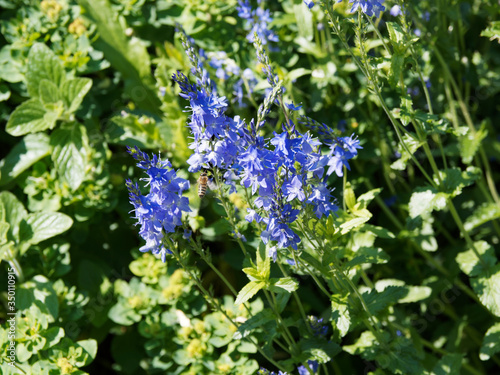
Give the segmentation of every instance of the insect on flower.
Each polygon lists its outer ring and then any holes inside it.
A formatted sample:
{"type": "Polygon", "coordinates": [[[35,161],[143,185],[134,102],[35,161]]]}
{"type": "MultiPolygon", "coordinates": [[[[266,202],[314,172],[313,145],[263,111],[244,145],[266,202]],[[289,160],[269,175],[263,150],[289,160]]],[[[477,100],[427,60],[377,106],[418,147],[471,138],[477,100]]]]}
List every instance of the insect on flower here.
{"type": "Polygon", "coordinates": [[[208,177],[206,172],[202,172],[198,180],[198,196],[199,196],[201,200],[206,194],[208,182],[208,177]]]}

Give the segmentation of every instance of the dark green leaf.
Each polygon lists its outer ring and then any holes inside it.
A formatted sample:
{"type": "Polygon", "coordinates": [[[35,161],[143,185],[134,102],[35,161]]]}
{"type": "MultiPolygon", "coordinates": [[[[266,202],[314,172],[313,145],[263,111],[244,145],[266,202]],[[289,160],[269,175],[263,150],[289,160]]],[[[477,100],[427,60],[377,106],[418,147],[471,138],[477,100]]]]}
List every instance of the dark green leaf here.
{"type": "Polygon", "coordinates": [[[477,277],[471,278],[471,284],[474,290],[479,297],[484,306],[486,306],[495,316],[500,317],[500,265],[497,266],[487,273],[483,273],[477,277]]]}
{"type": "Polygon", "coordinates": [[[442,357],[439,362],[435,365],[433,370],[432,375],[459,375],[462,367],[463,354],[452,353],[454,354],[447,354],[442,357]]]}

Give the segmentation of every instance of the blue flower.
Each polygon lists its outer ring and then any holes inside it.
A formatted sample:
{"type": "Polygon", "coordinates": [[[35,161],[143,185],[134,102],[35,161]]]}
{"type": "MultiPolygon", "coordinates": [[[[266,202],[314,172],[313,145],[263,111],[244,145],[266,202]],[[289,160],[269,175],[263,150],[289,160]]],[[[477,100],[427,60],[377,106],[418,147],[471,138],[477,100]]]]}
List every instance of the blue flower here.
{"type": "MultiPolygon", "coordinates": [[[[307,361],[309,367],[313,372],[315,375],[317,371],[319,366],[319,365],[317,361],[308,360],[310,361],[307,361]]],[[[310,375],[310,373],[308,369],[304,366],[302,365],[297,368],[299,375],[310,375]]]]}
{"type": "Polygon", "coordinates": [[[402,14],[401,7],[398,5],[394,5],[390,10],[390,14],[394,17],[396,17],[402,14]]]}
{"type": "MultiPolygon", "coordinates": [[[[384,11],[385,7],[381,4],[385,1],[383,0],[349,0],[349,3],[353,4],[350,11],[352,13],[356,12],[360,8],[363,13],[370,17],[374,15],[379,18],[380,11],[384,11]]],[[[341,2],[343,0],[337,0],[337,3],[341,2]]]]}
{"type": "Polygon", "coordinates": [[[267,41],[278,42],[279,40],[276,34],[271,30],[269,30],[268,25],[273,21],[269,10],[258,7],[255,9],[252,8],[248,0],[239,0],[238,2],[239,6],[237,8],[238,12],[238,16],[246,21],[245,29],[250,31],[247,35],[247,40],[253,43],[256,40],[254,35],[256,32],[264,45],[269,42],[267,41]]]}
{"type": "Polygon", "coordinates": [[[301,109],[302,107],[302,105],[295,106],[292,101],[292,103],[287,103],[286,105],[289,109],[293,111],[297,111],[301,109]]]}
{"type": "Polygon", "coordinates": [[[315,3],[311,0],[304,0],[304,3],[309,7],[307,8],[312,9],[313,6],[314,8],[315,3]]]}
{"type": "Polygon", "coordinates": [[[143,252],[150,251],[154,254],[160,254],[164,263],[166,255],[172,252],[165,247],[164,238],[167,233],[174,233],[177,227],[182,225],[182,212],[190,212],[188,198],[182,196],[183,191],[189,189],[189,181],[178,177],[168,160],[163,161],[155,155],[151,158],[137,148],[128,148],[128,152],[138,161],[137,166],[145,171],[148,177],[142,179],[151,190],[147,195],[142,195],[138,185],[129,180],[125,181],[129,192],[130,203],[134,206],[135,217],[141,227],[139,234],[147,243],[139,249],[143,252]]]}

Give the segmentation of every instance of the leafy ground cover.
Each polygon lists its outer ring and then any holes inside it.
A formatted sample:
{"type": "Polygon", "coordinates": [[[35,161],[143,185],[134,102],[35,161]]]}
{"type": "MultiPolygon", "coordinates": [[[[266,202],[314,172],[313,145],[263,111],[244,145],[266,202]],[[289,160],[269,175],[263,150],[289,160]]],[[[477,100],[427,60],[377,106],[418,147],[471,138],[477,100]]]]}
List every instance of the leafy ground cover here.
{"type": "Polygon", "coordinates": [[[435,374],[495,374],[500,368],[500,200],[498,192],[500,149],[498,104],[500,87],[499,4],[495,1],[468,0],[408,1],[347,0],[339,1],[42,0],[0,0],[0,115],[4,125],[0,131],[0,227],[1,371],[5,374],[435,374]]]}

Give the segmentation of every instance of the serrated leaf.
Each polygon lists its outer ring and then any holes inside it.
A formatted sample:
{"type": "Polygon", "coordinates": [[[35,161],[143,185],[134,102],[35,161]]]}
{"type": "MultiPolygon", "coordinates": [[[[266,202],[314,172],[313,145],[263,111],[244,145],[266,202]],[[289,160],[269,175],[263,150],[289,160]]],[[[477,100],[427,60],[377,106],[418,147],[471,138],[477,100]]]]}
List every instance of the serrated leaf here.
{"type": "Polygon", "coordinates": [[[500,265],[498,265],[489,273],[482,273],[477,277],[471,278],[471,284],[474,290],[485,307],[487,307],[489,311],[495,315],[495,316],[500,317],[500,265]]]}
{"type": "Polygon", "coordinates": [[[467,218],[464,223],[464,227],[468,232],[490,221],[500,218],[500,209],[496,203],[485,203],[477,208],[472,215],[467,218]]]}
{"type": "MultiPolygon", "coordinates": [[[[462,171],[458,168],[450,168],[440,172],[441,182],[440,186],[440,190],[447,194],[452,198],[461,194],[464,187],[470,186],[477,180],[481,177],[481,173],[480,169],[476,167],[470,166],[464,171],[462,171]]],[[[439,181],[435,175],[434,178],[435,182],[439,184],[439,181]]]]}
{"type": "Polygon", "coordinates": [[[54,128],[58,117],[58,114],[54,112],[48,111],[38,99],[31,99],[24,102],[15,109],[11,115],[7,123],[6,130],[8,133],[14,136],[21,136],[30,133],[34,133],[54,128]]]}
{"type": "Polygon", "coordinates": [[[453,353],[444,355],[434,367],[433,370],[432,375],[459,375],[462,365],[463,354],[453,353]]]}
{"type": "Polygon", "coordinates": [[[39,43],[35,43],[30,50],[28,57],[27,71],[26,75],[28,92],[32,98],[38,98],[41,84],[44,79],[48,80],[59,87],[65,79],[65,72],[61,60],[46,45],[39,43]]]}
{"type": "Polygon", "coordinates": [[[491,245],[484,241],[478,241],[473,244],[482,259],[479,259],[475,252],[471,249],[464,252],[459,253],[456,258],[456,262],[457,262],[461,270],[470,277],[479,275],[485,272],[496,264],[497,260],[495,256],[495,252],[491,245]]]}
{"type": "Polygon", "coordinates": [[[265,245],[262,241],[259,245],[258,251],[256,252],[257,268],[258,273],[259,271],[260,278],[263,282],[269,280],[270,274],[270,263],[271,259],[269,255],[269,250],[270,246],[269,243],[265,245]]]}
{"type": "Polygon", "coordinates": [[[92,84],[92,80],[88,78],[76,78],[74,79],[65,81],[61,88],[61,94],[64,99],[66,108],[68,113],[73,113],[77,111],[81,104],[85,96],[91,88],[92,84]]]}
{"type": "Polygon", "coordinates": [[[284,290],[290,293],[298,289],[299,284],[294,278],[290,277],[284,277],[271,284],[271,290],[279,292],[279,288],[280,289],[284,290]],[[274,289],[278,287],[278,290],[274,289]]]}
{"type": "Polygon", "coordinates": [[[245,268],[244,267],[242,271],[248,276],[251,281],[257,281],[261,280],[261,276],[258,271],[255,268],[249,267],[245,268]]]}
{"type": "Polygon", "coordinates": [[[20,236],[23,241],[28,241],[32,244],[36,244],[49,238],[51,238],[68,230],[73,225],[73,220],[67,215],[57,212],[42,212],[38,213],[29,214],[25,220],[21,225],[20,236]]]}
{"type": "Polygon", "coordinates": [[[405,35],[401,27],[398,23],[392,22],[387,22],[386,24],[388,32],[389,32],[389,37],[392,43],[396,45],[400,45],[404,40],[404,35],[405,35]]]}
{"type": "Polygon", "coordinates": [[[36,162],[46,156],[50,153],[49,137],[43,133],[36,134],[30,134],[26,136],[15,146],[14,146],[6,157],[0,161],[0,186],[4,185],[11,181],[18,176],[24,171],[30,167],[36,162]]]}
{"type": "Polygon", "coordinates": [[[53,132],[51,136],[50,142],[53,148],[52,159],[59,174],[62,178],[70,187],[74,191],[80,186],[84,179],[87,163],[87,150],[88,140],[86,130],[84,126],[78,123],[73,123],[72,125],[61,128],[53,132]]]}
{"type": "Polygon", "coordinates": [[[251,281],[242,288],[238,294],[237,299],[236,297],[235,305],[237,305],[242,304],[246,302],[251,298],[260,290],[265,286],[265,283],[260,281],[256,282],[257,281],[251,281]]]}
{"type": "Polygon", "coordinates": [[[375,315],[390,306],[393,305],[406,296],[408,292],[403,286],[399,286],[389,285],[379,292],[376,290],[372,290],[368,293],[364,293],[363,296],[367,304],[371,314],[375,315]]]}
{"type": "Polygon", "coordinates": [[[484,337],[480,350],[479,358],[483,361],[486,361],[490,359],[490,357],[499,352],[500,352],[500,323],[497,323],[490,327],[487,331],[484,337]]]}

